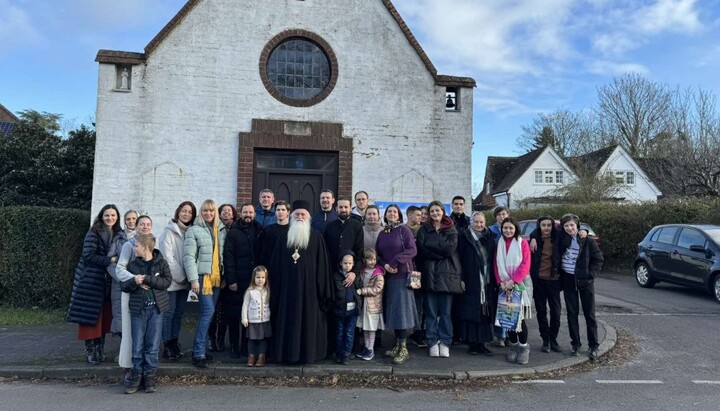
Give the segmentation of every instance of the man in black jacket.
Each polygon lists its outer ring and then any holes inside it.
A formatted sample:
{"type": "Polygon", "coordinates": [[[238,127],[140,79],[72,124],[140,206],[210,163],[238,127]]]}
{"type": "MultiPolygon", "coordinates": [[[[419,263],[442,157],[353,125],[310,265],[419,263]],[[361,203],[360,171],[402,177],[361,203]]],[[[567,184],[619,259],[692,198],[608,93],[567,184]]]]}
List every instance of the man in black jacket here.
{"type": "Polygon", "coordinates": [[[565,214],[560,221],[563,232],[559,237],[559,241],[554,248],[553,258],[554,268],[559,273],[567,311],[568,323],[572,346],[571,355],[576,357],[581,346],[578,320],[579,306],[581,304],[587,328],[587,335],[589,348],[588,355],[592,361],[598,357],[598,345],[597,323],[595,317],[594,279],[600,273],[604,260],[603,256],[592,236],[582,238],[578,235],[579,219],[577,215],[571,214],[565,214]]]}
{"type": "MultiPolygon", "coordinates": [[[[241,335],[240,320],[244,294],[250,283],[253,271],[261,255],[258,245],[258,239],[262,231],[262,225],[255,220],[255,208],[250,202],[242,205],[240,218],[233,226],[227,236],[224,247],[223,260],[225,281],[228,289],[224,300],[229,330],[230,352],[230,358],[239,358],[241,350],[241,335]]],[[[243,346],[242,351],[248,349],[243,346]]]]}
{"type": "MultiPolygon", "coordinates": [[[[328,223],[325,229],[324,236],[330,262],[335,262],[339,261],[341,250],[350,250],[357,256],[363,256],[364,240],[364,236],[363,223],[361,217],[351,214],[351,203],[349,198],[341,196],[337,201],[336,210],[338,218],[333,221],[328,223]]],[[[362,259],[356,258],[351,272],[349,272],[343,284],[346,287],[351,287],[356,277],[360,275],[360,268],[362,259]]],[[[335,340],[335,321],[331,312],[328,316],[328,347],[332,347],[335,340]]]]}

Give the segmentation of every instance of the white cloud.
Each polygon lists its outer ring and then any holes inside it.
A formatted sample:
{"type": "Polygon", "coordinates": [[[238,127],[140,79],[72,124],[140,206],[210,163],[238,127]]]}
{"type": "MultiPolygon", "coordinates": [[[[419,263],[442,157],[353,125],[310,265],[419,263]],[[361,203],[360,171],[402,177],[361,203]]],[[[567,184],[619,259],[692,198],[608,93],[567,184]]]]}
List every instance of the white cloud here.
{"type": "Polygon", "coordinates": [[[698,16],[698,12],[695,7],[696,0],[658,0],[655,3],[640,9],[635,16],[635,21],[639,29],[645,33],[654,34],[666,31],[685,32],[693,33],[703,28],[698,16]]]}
{"type": "Polygon", "coordinates": [[[33,25],[27,12],[19,7],[6,0],[0,0],[0,30],[0,50],[20,47],[39,42],[42,37],[38,31],[33,25]]]}
{"type": "Polygon", "coordinates": [[[590,62],[587,66],[587,70],[591,73],[603,76],[608,76],[621,75],[630,72],[632,72],[644,75],[649,73],[649,69],[642,64],[634,63],[622,63],[599,60],[590,62]]]}
{"type": "Polygon", "coordinates": [[[530,0],[509,2],[501,0],[478,1],[474,0],[395,0],[398,9],[417,23],[419,29],[425,36],[423,45],[432,58],[446,62],[450,66],[469,68],[485,72],[539,74],[542,68],[534,63],[537,57],[557,59],[566,57],[572,49],[562,31],[563,24],[569,18],[572,0],[545,0],[541,2],[530,0]]]}

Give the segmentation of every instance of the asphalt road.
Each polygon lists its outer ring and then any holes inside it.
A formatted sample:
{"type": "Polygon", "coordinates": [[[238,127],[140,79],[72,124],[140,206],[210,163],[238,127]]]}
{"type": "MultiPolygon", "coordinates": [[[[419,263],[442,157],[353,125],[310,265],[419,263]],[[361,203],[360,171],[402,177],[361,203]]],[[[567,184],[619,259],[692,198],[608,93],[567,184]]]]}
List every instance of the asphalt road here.
{"type": "Polygon", "coordinates": [[[427,409],[543,409],[566,410],[588,409],[685,410],[689,409],[708,410],[720,408],[720,334],[717,329],[720,318],[720,306],[710,296],[697,291],[661,284],[650,290],[639,288],[631,277],[606,275],[596,282],[598,317],[621,330],[629,331],[639,342],[639,353],[626,363],[618,366],[600,367],[592,371],[557,377],[551,380],[535,380],[512,383],[502,387],[486,388],[471,392],[427,391],[394,391],[386,389],[270,388],[227,386],[163,386],[157,394],[122,395],[120,386],[84,386],[65,384],[0,383],[0,410],[64,410],[167,409],[278,409],[315,409],[322,410],[382,408],[422,410],[427,409]]]}

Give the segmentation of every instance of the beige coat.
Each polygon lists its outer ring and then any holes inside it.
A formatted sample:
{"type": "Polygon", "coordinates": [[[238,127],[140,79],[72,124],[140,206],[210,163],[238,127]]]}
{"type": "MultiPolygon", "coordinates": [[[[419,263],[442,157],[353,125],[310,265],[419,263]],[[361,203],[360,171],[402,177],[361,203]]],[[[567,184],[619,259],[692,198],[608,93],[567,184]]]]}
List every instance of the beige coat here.
{"type": "Polygon", "coordinates": [[[358,289],[358,294],[365,297],[366,306],[370,314],[381,314],[383,305],[382,299],[384,284],[384,270],[377,265],[370,279],[364,286],[363,288],[358,289]]]}

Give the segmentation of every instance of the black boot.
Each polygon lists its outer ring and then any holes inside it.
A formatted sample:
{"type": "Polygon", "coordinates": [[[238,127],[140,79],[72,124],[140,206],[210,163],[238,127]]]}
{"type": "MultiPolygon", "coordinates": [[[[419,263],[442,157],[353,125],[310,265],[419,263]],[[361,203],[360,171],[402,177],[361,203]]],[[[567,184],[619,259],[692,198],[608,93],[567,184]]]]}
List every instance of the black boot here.
{"type": "Polygon", "coordinates": [[[156,383],[155,379],[156,375],[156,371],[154,369],[153,371],[145,372],[144,374],[145,388],[145,392],[148,393],[153,393],[157,391],[156,383]]]}
{"type": "Polygon", "coordinates": [[[99,363],[95,342],[95,340],[85,340],[85,351],[87,363],[94,365],[100,364],[99,363]]]}
{"type": "Polygon", "coordinates": [[[128,394],[133,394],[137,392],[139,388],[140,384],[140,376],[141,378],[140,372],[132,370],[131,372],[127,387],[126,386],[125,393],[128,394]]]}
{"type": "Polygon", "coordinates": [[[104,350],[105,336],[95,339],[96,350],[97,358],[99,362],[105,362],[106,358],[104,352],[104,350]]]}

